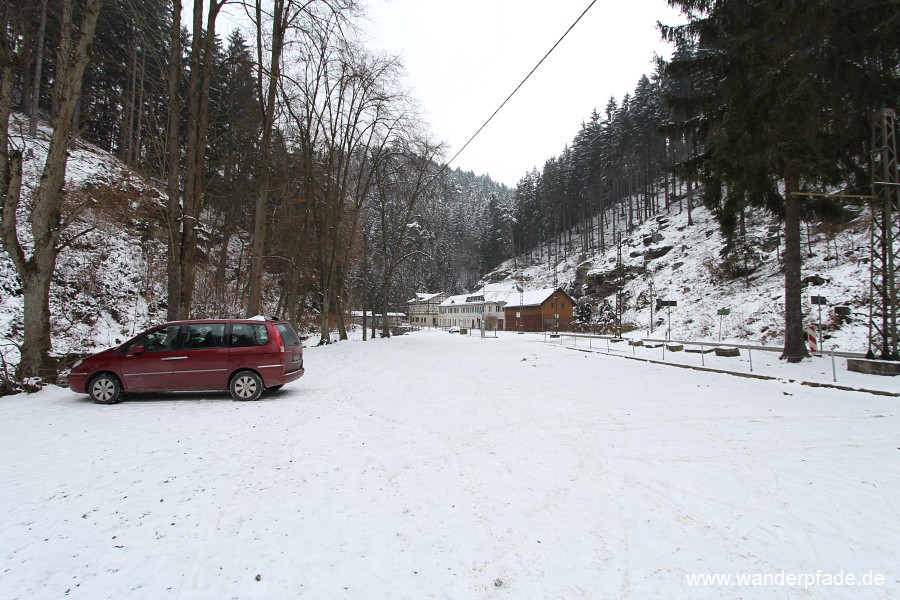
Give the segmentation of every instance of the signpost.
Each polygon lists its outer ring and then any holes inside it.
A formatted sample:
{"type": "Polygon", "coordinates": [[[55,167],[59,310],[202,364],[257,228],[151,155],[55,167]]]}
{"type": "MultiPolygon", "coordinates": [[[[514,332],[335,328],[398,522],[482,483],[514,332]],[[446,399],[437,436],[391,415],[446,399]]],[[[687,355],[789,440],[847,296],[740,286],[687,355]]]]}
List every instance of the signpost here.
{"type": "Polygon", "coordinates": [[[722,317],[730,315],[730,309],[726,308],[722,308],[717,311],[717,314],[720,318],[719,337],[719,341],[723,340],[722,339],[722,317]]]}
{"type": "Polygon", "coordinates": [[[660,300],[660,307],[664,307],[667,308],[668,327],[666,335],[667,335],[667,339],[671,339],[671,307],[677,307],[677,301],[671,300],[660,300]]]}
{"type": "Polygon", "coordinates": [[[819,351],[822,352],[824,345],[824,336],[821,324],[822,306],[827,304],[827,297],[812,295],[810,299],[811,304],[818,306],[818,335],[820,336],[819,351]]]}

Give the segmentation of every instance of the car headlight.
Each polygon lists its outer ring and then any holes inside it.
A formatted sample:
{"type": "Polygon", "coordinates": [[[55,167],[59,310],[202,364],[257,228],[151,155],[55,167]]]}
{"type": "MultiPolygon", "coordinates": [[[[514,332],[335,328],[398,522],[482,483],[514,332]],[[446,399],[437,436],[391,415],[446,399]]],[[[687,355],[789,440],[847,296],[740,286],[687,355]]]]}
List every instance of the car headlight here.
{"type": "Polygon", "coordinates": [[[83,363],[83,359],[79,359],[72,365],[71,370],[73,371],[77,368],[83,363]]]}

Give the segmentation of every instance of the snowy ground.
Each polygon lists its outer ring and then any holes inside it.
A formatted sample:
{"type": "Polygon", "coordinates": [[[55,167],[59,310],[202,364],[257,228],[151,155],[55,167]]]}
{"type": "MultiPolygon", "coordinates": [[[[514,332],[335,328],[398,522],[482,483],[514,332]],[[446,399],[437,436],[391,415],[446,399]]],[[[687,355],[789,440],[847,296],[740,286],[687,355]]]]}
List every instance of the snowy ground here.
{"type": "Polygon", "coordinates": [[[541,336],[506,334],[488,340],[426,331],[391,339],[342,343],[306,351],[307,376],[257,403],[237,403],[217,394],[138,397],[112,407],[92,405],[87,398],[59,388],[0,399],[0,597],[5,599],[72,598],[632,598],[900,598],[900,409],[900,399],[685,370],[545,344],[541,336]],[[703,585],[693,577],[717,577],[703,585]]]}

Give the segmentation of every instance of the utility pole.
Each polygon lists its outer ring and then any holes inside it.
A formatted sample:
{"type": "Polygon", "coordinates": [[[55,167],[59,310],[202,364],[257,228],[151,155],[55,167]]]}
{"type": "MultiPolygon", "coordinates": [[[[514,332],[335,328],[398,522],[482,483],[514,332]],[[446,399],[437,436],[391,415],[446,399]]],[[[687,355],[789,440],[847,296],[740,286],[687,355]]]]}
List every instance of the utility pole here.
{"type": "Polygon", "coordinates": [[[898,353],[897,324],[897,296],[896,277],[900,262],[899,249],[895,247],[895,242],[900,236],[897,214],[900,209],[900,183],[898,179],[898,162],[896,132],[897,128],[895,109],[884,108],[876,112],[873,119],[873,176],[872,191],[874,199],[871,205],[872,220],[871,235],[869,337],[869,347],[866,358],[879,358],[885,360],[900,360],[898,353]]]}
{"type": "Polygon", "coordinates": [[[624,286],[624,269],[622,251],[622,231],[616,231],[616,238],[617,255],[616,264],[616,291],[615,332],[615,338],[621,338],[622,334],[622,319],[624,308],[623,288],[624,286]]]}
{"type": "Polygon", "coordinates": [[[524,333],[524,277],[520,276],[517,280],[517,286],[519,293],[519,300],[520,300],[518,316],[519,333],[522,334],[524,333]]]}

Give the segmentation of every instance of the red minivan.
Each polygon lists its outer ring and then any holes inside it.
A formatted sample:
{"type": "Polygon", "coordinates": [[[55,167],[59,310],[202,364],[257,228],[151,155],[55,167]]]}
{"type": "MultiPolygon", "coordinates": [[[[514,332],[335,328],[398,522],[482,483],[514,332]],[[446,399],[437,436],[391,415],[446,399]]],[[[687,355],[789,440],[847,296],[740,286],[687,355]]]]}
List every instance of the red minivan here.
{"type": "Polygon", "coordinates": [[[198,320],[167,323],[150,329],[119,346],[87,357],[75,363],[68,377],[69,388],[76,392],[86,393],[98,404],[113,404],[121,402],[127,392],[229,391],[235,400],[257,400],[265,390],[275,390],[305,374],[302,343],[289,323],[271,318],[198,320]]]}

